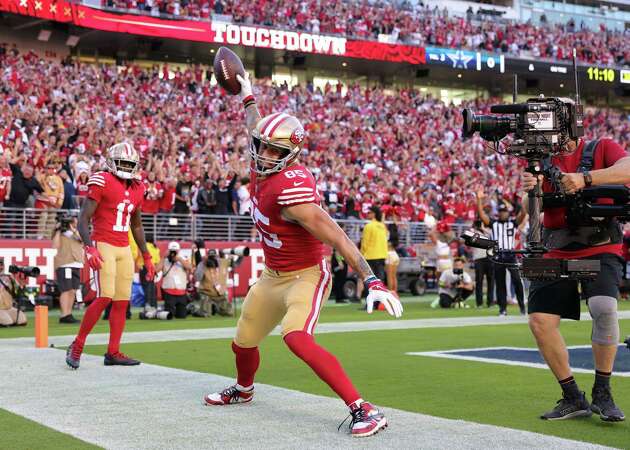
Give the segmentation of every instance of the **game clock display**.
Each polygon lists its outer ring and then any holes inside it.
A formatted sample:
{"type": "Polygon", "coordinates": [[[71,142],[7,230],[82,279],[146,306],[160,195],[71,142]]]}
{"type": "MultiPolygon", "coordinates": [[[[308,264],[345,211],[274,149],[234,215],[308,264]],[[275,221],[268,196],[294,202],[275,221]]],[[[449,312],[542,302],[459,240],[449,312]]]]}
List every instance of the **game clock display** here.
{"type": "Polygon", "coordinates": [[[615,70],[608,68],[588,67],[587,71],[588,79],[591,81],[614,82],[616,77],[615,74],[615,70]]]}

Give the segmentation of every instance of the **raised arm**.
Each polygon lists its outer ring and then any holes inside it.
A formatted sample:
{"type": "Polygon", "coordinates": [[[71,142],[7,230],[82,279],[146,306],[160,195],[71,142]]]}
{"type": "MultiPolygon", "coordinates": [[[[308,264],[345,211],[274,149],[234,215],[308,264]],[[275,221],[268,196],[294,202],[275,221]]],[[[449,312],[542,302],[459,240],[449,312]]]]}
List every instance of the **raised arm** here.
{"type": "Polygon", "coordinates": [[[478,190],[476,197],[477,199],[477,211],[481,221],[485,224],[483,225],[489,226],[491,221],[490,220],[489,216],[485,213],[483,206],[483,199],[485,198],[485,194],[483,190],[483,189],[478,190]]]}
{"type": "Polygon", "coordinates": [[[257,107],[250,80],[249,74],[246,70],[244,77],[237,75],[236,77],[241,85],[241,89],[240,96],[245,108],[246,116],[246,124],[249,134],[255,128],[256,124],[262,117],[257,107]]]}

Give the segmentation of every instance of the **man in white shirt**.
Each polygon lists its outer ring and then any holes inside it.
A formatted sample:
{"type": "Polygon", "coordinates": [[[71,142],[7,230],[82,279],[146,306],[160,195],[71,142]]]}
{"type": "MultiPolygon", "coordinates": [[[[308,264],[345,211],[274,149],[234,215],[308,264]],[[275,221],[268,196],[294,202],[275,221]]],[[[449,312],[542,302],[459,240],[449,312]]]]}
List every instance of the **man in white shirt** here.
{"type": "Polygon", "coordinates": [[[457,256],[454,260],[452,269],[445,270],[441,275],[439,281],[439,303],[442,308],[449,308],[455,306],[455,304],[463,301],[473,293],[473,281],[469,274],[464,271],[465,259],[457,256]]]}

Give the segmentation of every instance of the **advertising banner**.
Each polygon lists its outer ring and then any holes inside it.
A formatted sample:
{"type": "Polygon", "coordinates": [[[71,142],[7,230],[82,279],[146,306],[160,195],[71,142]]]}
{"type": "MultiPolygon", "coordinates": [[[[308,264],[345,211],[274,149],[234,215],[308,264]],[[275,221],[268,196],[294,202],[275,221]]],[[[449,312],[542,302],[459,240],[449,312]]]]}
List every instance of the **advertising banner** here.
{"type": "Polygon", "coordinates": [[[174,39],[232,45],[240,45],[334,56],[416,64],[426,63],[424,47],[369,41],[352,40],[343,37],[236,24],[226,22],[164,19],[140,15],[113,13],[90,7],[61,0],[0,0],[0,11],[3,11],[63,22],[70,22],[78,26],[105,31],[174,39]]]}
{"type": "MultiPolygon", "coordinates": [[[[47,279],[54,279],[54,272],[53,267],[56,250],[52,248],[50,240],[14,240],[10,239],[0,240],[0,257],[4,258],[5,268],[8,272],[9,265],[34,266],[39,267],[41,272],[39,283],[47,279]]],[[[250,255],[243,258],[240,264],[235,268],[233,277],[234,285],[234,294],[239,297],[245,296],[249,288],[258,278],[264,268],[264,261],[263,252],[260,243],[250,242],[246,243],[240,242],[220,242],[208,241],[205,249],[224,249],[236,247],[246,244],[250,249],[250,255]]],[[[182,242],[181,256],[191,259],[191,243],[182,242]]],[[[167,241],[161,241],[157,243],[163,257],[167,255],[167,241]]],[[[229,276],[228,284],[231,288],[232,276],[229,276]]],[[[32,285],[36,280],[30,280],[32,285]]]]}

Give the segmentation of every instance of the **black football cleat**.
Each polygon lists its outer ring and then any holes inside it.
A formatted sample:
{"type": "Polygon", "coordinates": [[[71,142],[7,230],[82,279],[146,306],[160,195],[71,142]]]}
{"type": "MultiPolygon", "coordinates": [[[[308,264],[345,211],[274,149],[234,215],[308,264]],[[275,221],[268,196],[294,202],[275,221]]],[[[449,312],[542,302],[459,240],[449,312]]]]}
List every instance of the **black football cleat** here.
{"type": "Polygon", "coordinates": [[[122,366],[134,366],[139,365],[142,363],[139,361],[129,357],[121,352],[116,352],[118,353],[112,354],[108,353],[104,355],[104,366],[113,366],[117,365],[122,366]]]}
{"type": "Polygon", "coordinates": [[[592,415],[589,403],[586,399],[584,392],[581,392],[579,397],[572,398],[565,396],[561,399],[557,401],[556,407],[552,410],[541,415],[541,419],[548,420],[562,420],[580,417],[587,417],[592,415]]]}
{"type": "Polygon", "coordinates": [[[592,397],[591,410],[600,416],[601,420],[609,422],[619,422],[625,420],[625,416],[622,410],[616,406],[612,397],[610,386],[594,386],[592,392],[592,397]]]}
{"type": "Polygon", "coordinates": [[[80,322],[78,319],[74,318],[75,317],[71,314],[64,316],[59,318],[59,323],[62,324],[75,324],[80,322]]]}

